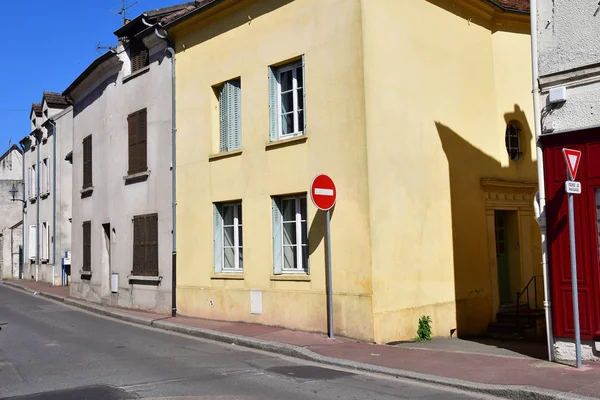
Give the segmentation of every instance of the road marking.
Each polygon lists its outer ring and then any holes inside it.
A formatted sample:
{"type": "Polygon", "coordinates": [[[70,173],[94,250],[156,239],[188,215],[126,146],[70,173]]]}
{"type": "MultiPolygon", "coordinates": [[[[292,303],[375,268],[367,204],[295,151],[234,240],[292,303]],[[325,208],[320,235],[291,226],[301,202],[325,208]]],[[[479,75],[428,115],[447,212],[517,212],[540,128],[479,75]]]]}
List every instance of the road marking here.
{"type": "Polygon", "coordinates": [[[331,189],[315,188],[314,191],[315,195],[333,196],[334,195],[334,191],[331,189]]]}

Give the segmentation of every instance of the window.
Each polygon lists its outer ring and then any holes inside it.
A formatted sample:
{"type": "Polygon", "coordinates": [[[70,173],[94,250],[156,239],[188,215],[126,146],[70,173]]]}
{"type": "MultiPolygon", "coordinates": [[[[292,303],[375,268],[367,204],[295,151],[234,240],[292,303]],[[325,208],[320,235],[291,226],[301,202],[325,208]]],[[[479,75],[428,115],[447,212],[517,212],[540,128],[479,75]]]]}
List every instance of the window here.
{"type": "Polygon", "coordinates": [[[130,49],[129,47],[131,66],[131,74],[149,65],[149,55],[148,50],[140,40],[134,39],[130,41],[130,49]]]}
{"type": "Polygon", "coordinates": [[[158,214],[150,214],[148,215],[135,216],[133,220],[134,227],[133,244],[133,276],[158,276],[159,272],[158,265],[158,214]]]}
{"type": "Polygon", "coordinates": [[[92,188],[92,134],[83,139],[83,188],[92,188]]]}
{"type": "Polygon", "coordinates": [[[30,171],[30,187],[31,185],[30,199],[36,198],[37,196],[37,171],[35,163],[31,168],[30,171]]]}
{"type": "Polygon", "coordinates": [[[34,178],[34,174],[32,168],[34,167],[29,167],[28,170],[28,196],[30,199],[34,197],[33,184],[34,178]]]}
{"type": "Polygon", "coordinates": [[[129,115],[128,118],[128,152],[129,164],[128,175],[130,175],[142,172],[147,171],[147,109],[143,109],[129,115]]]}
{"type": "Polygon", "coordinates": [[[40,169],[42,175],[41,180],[42,181],[41,192],[43,194],[47,194],[51,191],[49,186],[50,182],[50,178],[49,159],[45,158],[40,165],[41,169],[41,171],[40,169]]]}
{"type": "Polygon", "coordinates": [[[279,274],[289,272],[303,272],[308,273],[308,243],[307,220],[307,208],[306,195],[301,196],[279,197],[273,198],[272,211],[273,209],[273,232],[274,274],[279,274]]]}
{"type": "Polygon", "coordinates": [[[243,269],[243,245],[242,222],[242,204],[238,202],[236,203],[218,203],[214,204],[214,261],[215,273],[224,272],[241,272],[243,269]]]}
{"type": "Polygon", "coordinates": [[[225,83],[220,87],[218,96],[219,100],[219,132],[220,152],[225,152],[241,149],[241,79],[235,79],[225,83]]]}
{"type": "Polygon", "coordinates": [[[42,226],[42,248],[41,253],[42,253],[41,257],[42,261],[48,261],[49,259],[49,230],[48,223],[43,221],[42,226]]]}
{"type": "Polygon", "coordinates": [[[304,81],[304,56],[301,61],[296,62],[282,66],[269,68],[269,94],[270,116],[270,135],[271,141],[274,141],[300,135],[306,132],[305,98],[304,81]]]}
{"type": "Polygon", "coordinates": [[[91,272],[91,221],[83,222],[83,259],[82,270],[86,272],[91,272]]]}
{"type": "Polygon", "coordinates": [[[37,229],[36,225],[30,225],[29,228],[29,234],[28,249],[29,257],[32,261],[36,259],[37,237],[37,229]]]}
{"type": "Polygon", "coordinates": [[[516,123],[510,122],[507,126],[505,134],[505,145],[509,156],[511,160],[516,161],[519,159],[522,154],[521,150],[520,141],[520,132],[521,130],[516,123]]]}

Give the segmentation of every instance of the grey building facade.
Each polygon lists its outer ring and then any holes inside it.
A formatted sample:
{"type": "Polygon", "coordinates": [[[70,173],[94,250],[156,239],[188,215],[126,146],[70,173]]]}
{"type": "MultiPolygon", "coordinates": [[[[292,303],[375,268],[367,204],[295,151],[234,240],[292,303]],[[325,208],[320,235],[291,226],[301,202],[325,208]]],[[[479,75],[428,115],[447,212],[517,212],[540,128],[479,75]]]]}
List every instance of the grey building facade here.
{"type": "Polygon", "coordinates": [[[171,206],[171,67],[166,50],[167,44],[154,34],[154,30],[143,23],[142,18],[151,24],[163,16],[178,11],[177,6],[162,10],[155,10],[145,17],[140,16],[118,30],[119,45],[96,60],[77,78],[65,92],[74,102],[73,168],[72,281],[70,290],[71,296],[103,304],[128,308],[149,310],[165,314],[172,310],[171,286],[172,282],[171,265],[172,227],[171,206]]]}
{"type": "Polygon", "coordinates": [[[30,116],[31,133],[21,140],[24,157],[24,186],[26,206],[23,213],[24,245],[24,257],[23,278],[49,283],[53,285],[68,285],[68,271],[63,269],[63,264],[68,263],[71,246],[71,202],[72,198],[71,187],[72,182],[71,165],[64,159],[72,150],[73,120],[73,109],[66,97],[56,93],[44,92],[41,103],[33,105],[30,116]]]}
{"type": "Polygon", "coordinates": [[[16,198],[22,198],[23,157],[22,152],[17,145],[12,145],[4,154],[0,156],[0,279],[4,279],[19,278],[20,262],[20,257],[22,246],[22,217],[23,203],[19,201],[13,201],[11,190],[13,187],[17,190],[16,198]]]}

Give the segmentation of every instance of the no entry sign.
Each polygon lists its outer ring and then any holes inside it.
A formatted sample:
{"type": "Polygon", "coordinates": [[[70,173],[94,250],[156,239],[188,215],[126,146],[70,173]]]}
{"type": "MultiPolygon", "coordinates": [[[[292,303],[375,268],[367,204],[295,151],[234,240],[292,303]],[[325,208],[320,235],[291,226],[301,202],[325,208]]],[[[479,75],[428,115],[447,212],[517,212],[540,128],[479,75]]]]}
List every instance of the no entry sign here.
{"type": "Polygon", "coordinates": [[[332,208],[336,201],[336,188],[334,182],[328,175],[320,174],[313,179],[311,186],[311,198],[316,207],[322,210],[326,211],[332,208]]]}

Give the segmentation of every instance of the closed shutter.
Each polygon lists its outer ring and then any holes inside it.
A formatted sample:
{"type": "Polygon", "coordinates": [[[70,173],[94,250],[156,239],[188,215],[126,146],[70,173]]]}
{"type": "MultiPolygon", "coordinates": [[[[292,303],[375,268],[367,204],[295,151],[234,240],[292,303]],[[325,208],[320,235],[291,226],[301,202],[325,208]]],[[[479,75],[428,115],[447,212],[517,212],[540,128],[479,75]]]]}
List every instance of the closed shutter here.
{"type": "Polygon", "coordinates": [[[33,176],[31,167],[29,167],[28,170],[28,198],[31,198],[32,196],[32,176],[33,176]]]}
{"type": "Polygon", "coordinates": [[[82,270],[90,272],[91,270],[91,222],[87,221],[83,223],[83,261],[82,270]]]}
{"type": "Polygon", "coordinates": [[[228,103],[229,91],[229,87],[226,82],[221,88],[219,96],[219,151],[224,152],[228,151],[228,122],[227,124],[228,116],[228,108],[227,110],[228,103]]]}
{"type": "Polygon", "coordinates": [[[129,147],[128,151],[129,165],[128,173],[129,175],[145,171],[147,170],[147,110],[143,109],[128,116],[128,137],[129,147]]]}
{"type": "Polygon", "coordinates": [[[279,136],[279,118],[280,120],[278,105],[278,84],[276,76],[276,69],[273,67],[268,67],[268,84],[269,106],[269,120],[270,140],[274,141],[278,140],[279,136]]]}
{"type": "Polygon", "coordinates": [[[283,264],[282,255],[283,246],[282,237],[282,218],[280,205],[280,201],[274,197],[272,200],[272,222],[273,226],[272,228],[273,250],[273,271],[274,275],[278,275],[282,274],[282,268],[283,264]]]}
{"type": "Polygon", "coordinates": [[[45,223],[42,223],[42,254],[41,258],[46,261],[49,260],[49,227],[47,222],[43,222],[45,223]]]}
{"type": "Polygon", "coordinates": [[[92,135],[88,135],[83,141],[83,188],[87,188],[92,187],[92,135]]]}
{"type": "Polygon", "coordinates": [[[228,147],[229,151],[241,149],[241,139],[242,141],[241,132],[241,80],[237,79],[228,83],[230,91],[228,101],[229,114],[228,119],[228,147]]]}
{"type": "Polygon", "coordinates": [[[130,43],[130,49],[131,71],[132,73],[137,71],[149,65],[149,54],[148,49],[144,46],[142,42],[138,40],[132,40],[130,43]]]}
{"type": "Polygon", "coordinates": [[[134,223],[133,275],[140,276],[159,276],[158,247],[158,214],[150,214],[152,215],[134,216],[134,223]]]}
{"type": "Polygon", "coordinates": [[[221,214],[220,206],[216,204],[213,205],[214,223],[214,270],[216,274],[222,272],[223,256],[223,222],[221,214]]]}
{"type": "Polygon", "coordinates": [[[28,254],[30,259],[35,259],[36,257],[37,235],[36,225],[30,225],[29,227],[28,244],[28,254]]]}
{"type": "Polygon", "coordinates": [[[307,133],[306,116],[306,89],[305,84],[306,78],[305,80],[306,75],[305,62],[305,57],[303,54],[302,59],[302,87],[303,103],[302,101],[303,107],[303,122],[302,120],[303,128],[303,133],[305,134],[307,133]]]}

